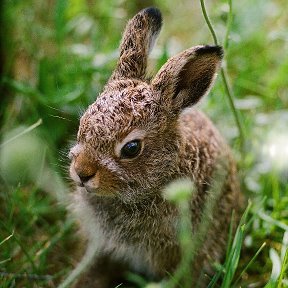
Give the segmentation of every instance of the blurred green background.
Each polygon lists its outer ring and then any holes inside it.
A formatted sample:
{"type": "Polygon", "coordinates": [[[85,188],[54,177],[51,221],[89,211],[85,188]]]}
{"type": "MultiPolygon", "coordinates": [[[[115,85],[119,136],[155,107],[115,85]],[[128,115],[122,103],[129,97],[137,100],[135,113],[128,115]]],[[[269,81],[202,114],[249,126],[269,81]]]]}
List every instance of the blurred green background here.
{"type": "MultiPolygon", "coordinates": [[[[160,8],[163,14],[164,24],[158,41],[150,57],[149,74],[153,75],[168,58],[186,48],[200,44],[213,44],[213,40],[203,17],[199,0],[168,1],[82,0],[2,0],[0,6],[1,15],[0,86],[1,92],[0,107],[0,287],[55,287],[76,264],[78,243],[77,228],[65,211],[65,195],[69,189],[67,151],[75,139],[79,117],[88,105],[94,101],[101,91],[116,62],[121,34],[128,19],[141,9],[152,5],[160,8]]],[[[239,134],[220,76],[212,91],[199,105],[213,121],[234,149],[239,168],[243,192],[252,202],[240,259],[235,278],[241,276],[235,287],[264,287],[269,280],[279,278],[281,268],[285,270],[284,256],[288,243],[288,42],[288,6],[286,0],[244,0],[232,2],[233,19],[224,64],[234,96],[234,101],[242,123],[245,141],[241,152],[239,142],[239,134]],[[257,256],[257,251],[263,243],[267,243],[257,256]],[[246,266],[254,256],[253,263],[245,270],[246,266]]],[[[225,40],[229,10],[229,1],[206,0],[207,9],[220,43],[225,40]]],[[[279,287],[288,287],[287,274],[283,280],[279,287]]]]}

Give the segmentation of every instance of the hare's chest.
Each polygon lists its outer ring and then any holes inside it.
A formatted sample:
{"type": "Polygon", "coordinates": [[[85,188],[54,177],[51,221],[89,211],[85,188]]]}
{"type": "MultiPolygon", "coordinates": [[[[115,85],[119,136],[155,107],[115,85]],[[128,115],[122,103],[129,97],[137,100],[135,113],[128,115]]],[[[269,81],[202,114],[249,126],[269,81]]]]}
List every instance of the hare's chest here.
{"type": "Polygon", "coordinates": [[[127,264],[133,272],[142,274],[151,279],[158,279],[160,274],[162,275],[162,269],[169,271],[171,266],[170,259],[167,260],[167,254],[176,254],[173,252],[178,251],[178,242],[172,227],[168,230],[164,228],[166,224],[161,225],[159,221],[143,221],[142,224],[136,223],[127,223],[121,227],[111,225],[111,229],[103,233],[106,235],[105,250],[116,260],[127,264]]]}
{"type": "Polygon", "coordinates": [[[171,211],[164,213],[160,206],[154,211],[131,211],[116,209],[113,204],[108,206],[97,202],[90,203],[87,199],[82,199],[76,203],[81,211],[81,224],[92,245],[101,253],[106,253],[116,260],[127,264],[132,271],[143,274],[152,279],[157,277],[159,262],[162,268],[166,266],[165,260],[166,254],[171,254],[168,252],[178,250],[177,231],[175,221],[175,217],[171,211]]]}
{"type": "Polygon", "coordinates": [[[175,251],[178,251],[177,224],[175,222],[175,218],[170,216],[172,214],[166,215],[161,214],[151,216],[151,213],[145,214],[135,213],[133,218],[122,215],[115,218],[111,218],[110,221],[105,221],[110,223],[109,227],[105,233],[107,240],[105,245],[107,250],[112,252],[113,256],[117,259],[125,262],[130,266],[133,271],[142,273],[149,277],[154,278],[158,273],[158,269],[159,263],[164,267],[168,264],[169,267],[171,263],[166,263],[166,254],[175,254],[175,251]]]}

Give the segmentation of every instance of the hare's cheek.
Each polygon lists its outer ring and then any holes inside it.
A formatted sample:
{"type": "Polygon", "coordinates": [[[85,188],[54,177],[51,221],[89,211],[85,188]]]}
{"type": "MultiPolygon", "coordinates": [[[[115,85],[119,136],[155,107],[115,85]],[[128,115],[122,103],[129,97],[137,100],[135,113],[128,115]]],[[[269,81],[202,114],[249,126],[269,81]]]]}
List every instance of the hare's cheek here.
{"type": "Polygon", "coordinates": [[[100,188],[106,191],[108,192],[106,193],[114,193],[112,194],[119,192],[119,190],[123,181],[114,173],[109,171],[102,171],[102,172],[100,175],[100,188]]]}
{"type": "Polygon", "coordinates": [[[87,192],[93,194],[101,196],[110,196],[114,195],[119,192],[120,188],[119,183],[119,179],[109,171],[107,171],[103,169],[99,169],[95,174],[93,177],[92,177],[87,181],[83,183],[83,185],[87,192]]]}
{"type": "Polygon", "coordinates": [[[72,162],[69,168],[69,172],[71,179],[77,183],[80,183],[81,182],[78,175],[77,174],[75,170],[73,162],[72,162]]]}

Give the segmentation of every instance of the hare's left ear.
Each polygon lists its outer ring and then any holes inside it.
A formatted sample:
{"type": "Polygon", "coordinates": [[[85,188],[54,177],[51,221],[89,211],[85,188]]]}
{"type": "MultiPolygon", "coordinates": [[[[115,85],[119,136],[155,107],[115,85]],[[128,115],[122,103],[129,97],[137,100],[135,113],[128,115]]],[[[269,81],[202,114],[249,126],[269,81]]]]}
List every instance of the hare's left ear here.
{"type": "Polygon", "coordinates": [[[161,12],[156,8],[151,7],[142,10],[133,17],[128,23],[123,34],[120,49],[120,57],[117,66],[110,79],[110,80],[127,79],[131,78],[142,79],[145,77],[148,55],[151,50],[160,31],[162,24],[162,19],[161,12]]]}
{"type": "Polygon", "coordinates": [[[219,46],[195,46],[173,57],[165,64],[163,66],[153,80],[151,84],[153,90],[162,103],[171,107],[176,112],[194,104],[204,95],[208,93],[215,79],[222,60],[223,52],[222,48],[219,46]]]}

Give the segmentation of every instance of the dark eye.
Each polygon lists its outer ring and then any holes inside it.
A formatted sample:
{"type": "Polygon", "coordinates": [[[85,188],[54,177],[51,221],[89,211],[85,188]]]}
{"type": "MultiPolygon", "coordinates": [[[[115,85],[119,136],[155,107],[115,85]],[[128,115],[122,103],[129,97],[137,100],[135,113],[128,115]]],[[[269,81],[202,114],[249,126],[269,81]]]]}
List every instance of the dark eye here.
{"type": "Polygon", "coordinates": [[[122,147],[121,152],[121,156],[122,158],[126,158],[130,159],[135,157],[140,153],[141,149],[141,144],[140,140],[134,140],[127,143],[122,147]]]}

